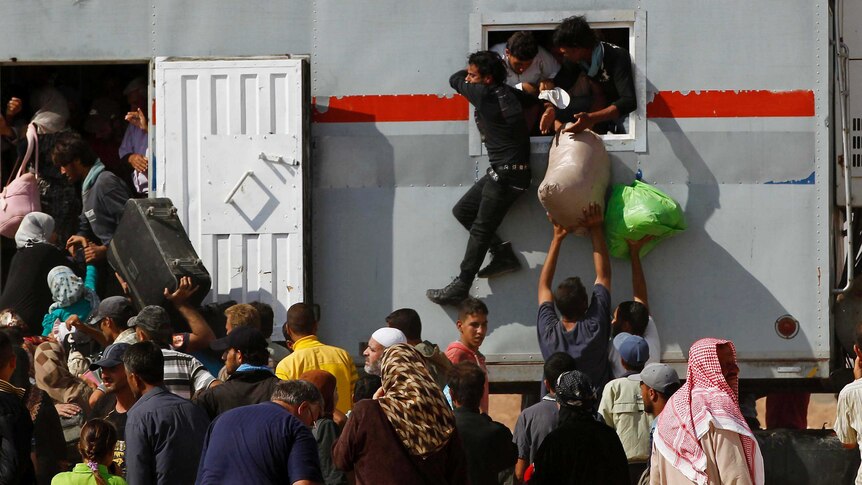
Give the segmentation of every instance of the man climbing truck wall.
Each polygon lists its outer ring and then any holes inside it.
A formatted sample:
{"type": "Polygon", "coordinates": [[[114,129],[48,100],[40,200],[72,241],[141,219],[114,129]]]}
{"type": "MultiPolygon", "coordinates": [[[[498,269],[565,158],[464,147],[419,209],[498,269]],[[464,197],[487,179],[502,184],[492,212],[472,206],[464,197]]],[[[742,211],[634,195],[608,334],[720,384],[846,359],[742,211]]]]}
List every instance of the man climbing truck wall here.
{"type": "MultiPolygon", "coordinates": [[[[523,107],[538,105],[541,101],[505,84],[506,72],[503,62],[497,54],[489,51],[479,51],[469,56],[467,69],[453,74],[450,79],[450,85],[476,108],[476,121],[489,153],[490,166],[485,176],[475,183],[453,208],[453,214],[470,233],[459,275],[443,289],[429,289],[426,294],[432,302],[443,305],[456,305],[469,296],[469,288],[475,276],[489,278],[519,269],[520,265],[509,242],[503,242],[495,232],[513,203],[529,188],[531,179],[530,160],[530,140],[523,112],[523,107]],[[492,254],[492,262],[480,271],[480,267],[489,248],[492,254]]],[[[540,129],[545,133],[549,132],[553,122],[554,108],[548,105],[540,122],[540,129]]]]}

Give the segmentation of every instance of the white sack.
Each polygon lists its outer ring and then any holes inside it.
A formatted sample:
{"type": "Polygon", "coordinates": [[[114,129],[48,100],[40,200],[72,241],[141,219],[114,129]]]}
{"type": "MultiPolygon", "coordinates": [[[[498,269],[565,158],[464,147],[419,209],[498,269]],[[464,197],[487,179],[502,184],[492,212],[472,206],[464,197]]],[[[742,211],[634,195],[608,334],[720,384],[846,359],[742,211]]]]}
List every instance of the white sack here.
{"type": "MultiPolygon", "coordinates": [[[[539,200],[553,220],[565,227],[573,227],[583,218],[583,210],[592,202],[598,203],[604,212],[604,199],[610,178],[610,161],[602,139],[591,131],[585,131],[577,134],[561,133],[559,137],[559,144],[555,138],[551,145],[546,175],[538,190],[539,200]]],[[[579,227],[575,233],[579,235],[586,235],[586,230],[579,227]]]]}

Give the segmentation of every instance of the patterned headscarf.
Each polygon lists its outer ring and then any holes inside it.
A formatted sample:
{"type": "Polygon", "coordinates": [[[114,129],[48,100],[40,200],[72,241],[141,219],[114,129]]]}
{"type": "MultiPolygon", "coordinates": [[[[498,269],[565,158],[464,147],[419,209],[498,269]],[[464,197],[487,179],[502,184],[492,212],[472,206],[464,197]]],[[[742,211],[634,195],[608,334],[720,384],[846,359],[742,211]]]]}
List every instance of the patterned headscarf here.
{"type": "Polygon", "coordinates": [[[396,344],[386,349],[381,359],[382,387],[385,393],[378,401],[385,415],[410,454],[423,458],[441,449],[449,440],[455,429],[455,417],[446,402],[442,392],[428,372],[421,354],[409,344],[396,344]]]}
{"type": "Polygon", "coordinates": [[[560,424],[564,423],[570,417],[580,418],[587,417],[597,419],[596,411],[597,399],[596,391],[589,377],[581,371],[574,370],[560,374],[556,383],[556,399],[560,407],[560,424]]]}
{"type": "Polygon", "coordinates": [[[54,231],[55,222],[52,216],[41,212],[32,212],[24,216],[16,233],[15,240],[17,248],[30,247],[38,243],[46,243],[51,237],[54,231]]]}
{"type": "Polygon", "coordinates": [[[57,266],[50,271],[47,277],[47,282],[52,294],[53,300],[60,307],[66,307],[75,303],[80,299],[84,292],[84,281],[72,271],[69,267],[63,266],[57,266]]]}
{"type": "Polygon", "coordinates": [[[735,361],[736,355],[734,344],[728,340],[706,338],[695,342],[690,349],[687,381],[669,400],[664,410],[659,416],[654,441],[656,447],[663,457],[689,479],[701,485],[706,484],[708,480],[706,472],[707,462],[700,440],[709,430],[710,424],[717,428],[738,433],[743,447],[748,468],[754,484],[764,483],[763,462],[759,447],[739,408],[737,385],[729,385],[722,372],[716,346],[727,344],[732,349],[735,361]]]}

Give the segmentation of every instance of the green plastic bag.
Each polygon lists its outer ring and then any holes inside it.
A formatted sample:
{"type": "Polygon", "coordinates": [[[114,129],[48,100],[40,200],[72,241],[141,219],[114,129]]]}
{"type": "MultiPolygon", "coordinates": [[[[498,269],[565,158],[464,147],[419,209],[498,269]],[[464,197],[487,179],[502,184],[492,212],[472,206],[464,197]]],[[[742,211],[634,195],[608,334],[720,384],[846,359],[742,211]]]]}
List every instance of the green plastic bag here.
{"type": "Polygon", "coordinates": [[[629,250],[626,240],[639,240],[647,236],[653,236],[652,240],[645,244],[639,253],[642,258],[661,241],[685,229],[686,225],[683,212],[679,204],[670,197],[652,186],[639,180],[630,185],[617,184],[613,186],[611,195],[607,203],[605,218],[605,227],[610,255],[622,259],[630,259],[629,250]]]}

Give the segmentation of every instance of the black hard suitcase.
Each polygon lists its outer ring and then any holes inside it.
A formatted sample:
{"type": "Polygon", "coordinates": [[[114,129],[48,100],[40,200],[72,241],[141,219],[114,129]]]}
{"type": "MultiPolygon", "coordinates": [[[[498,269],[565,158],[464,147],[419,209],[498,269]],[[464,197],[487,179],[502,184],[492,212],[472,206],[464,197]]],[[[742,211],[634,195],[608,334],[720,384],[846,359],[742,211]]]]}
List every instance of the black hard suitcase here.
{"type": "Polygon", "coordinates": [[[134,303],[138,310],[148,305],[160,305],[165,303],[164,288],[175,291],[182,276],[190,276],[194,284],[200,287],[190,300],[190,304],[198,306],[211,288],[211,277],[192,245],[185,230],[177,216],[177,210],[169,198],[149,198],[145,199],[128,199],[120,222],[109,245],[108,258],[109,264],[127,283],[134,303]]]}

